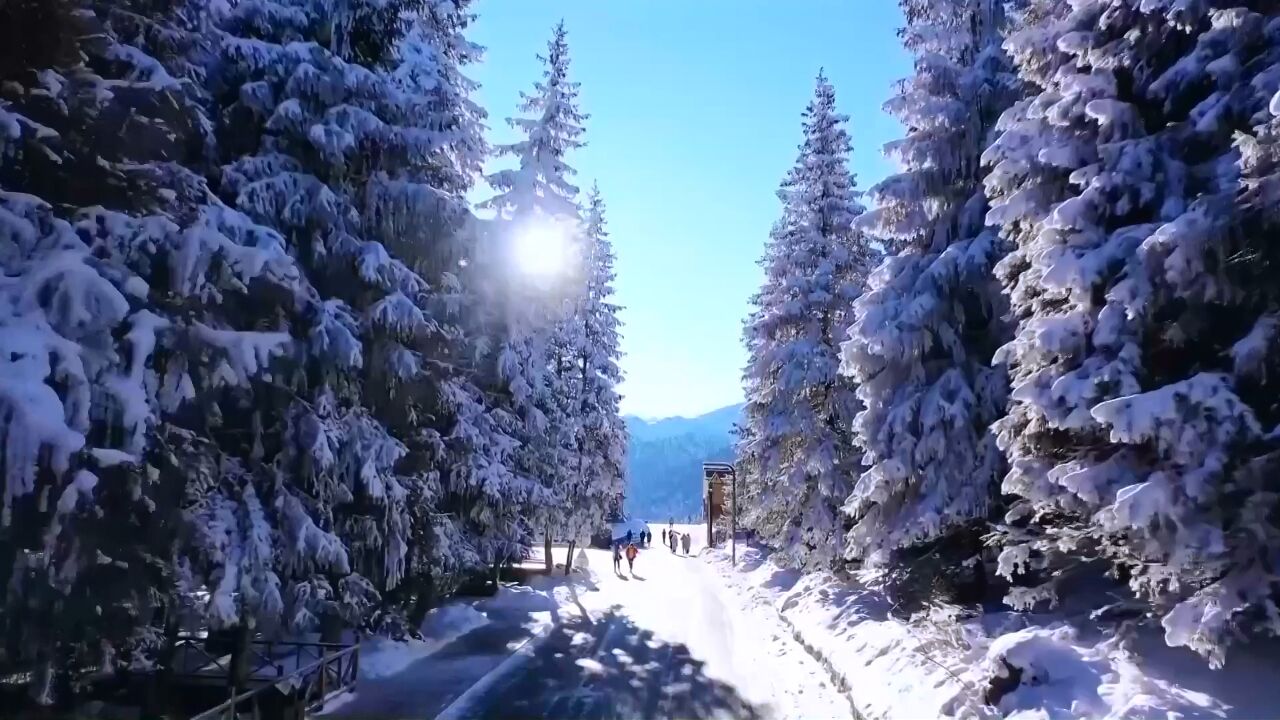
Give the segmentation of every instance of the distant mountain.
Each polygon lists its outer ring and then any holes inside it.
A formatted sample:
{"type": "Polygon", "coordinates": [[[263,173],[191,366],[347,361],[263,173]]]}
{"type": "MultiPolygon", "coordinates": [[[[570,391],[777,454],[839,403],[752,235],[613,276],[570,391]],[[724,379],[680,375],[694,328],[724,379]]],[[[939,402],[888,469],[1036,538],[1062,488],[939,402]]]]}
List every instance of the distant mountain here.
{"type": "Polygon", "coordinates": [[[648,440],[673,437],[690,434],[699,435],[722,435],[732,432],[733,425],[741,419],[744,404],[740,403],[721,408],[693,418],[675,417],[653,420],[647,420],[634,416],[624,416],[628,429],[633,436],[648,440]]]}
{"type": "Polygon", "coordinates": [[[661,522],[673,516],[678,520],[700,516],[702,511],[701,486],[701,464],[705,461],[733,461],[733,425],[741,420],[743,404],[736,404],[693,418],[676,417],[650,421],[633,416],[625,417],[630,436],[628,455],[628,483],[626,509],[631,516],[661,522]]]}

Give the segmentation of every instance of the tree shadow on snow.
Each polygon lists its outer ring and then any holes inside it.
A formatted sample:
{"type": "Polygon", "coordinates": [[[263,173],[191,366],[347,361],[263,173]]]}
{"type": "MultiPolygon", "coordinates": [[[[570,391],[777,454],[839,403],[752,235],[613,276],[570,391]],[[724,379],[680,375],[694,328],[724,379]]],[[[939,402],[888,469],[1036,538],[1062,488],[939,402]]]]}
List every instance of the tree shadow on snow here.
{"type": "Polygon", "coordinates": [[[576,618],[556,628],[523,669],[504,686],[488,693],[486,706],[477,717],[498,719],[546,717],[561,720],[603,720],[607,718],[738,718],[753,720],[766,717],[763,710],[746,702],[732,686],[706,675],[703,662],[692,657],[686,645],[665,643],[614,610],[592,626],[576,618]]]}
{"type": "Polygon", "coordinates": [[[759,568],[764,562],[767,557],[767,553],[754,548],[749,548],[741,551],[740,558],[736,569],[740,572],[745,573],[749,573],[759,568]]]}
{"type": "Polygon", "coordinates": [[[798,581],[801,575],[800,571],[789,569],[783,569],[779,568],[773,572],[763,585],[766,589],[775,589],[785,591],[790,590],[798,581]]]}

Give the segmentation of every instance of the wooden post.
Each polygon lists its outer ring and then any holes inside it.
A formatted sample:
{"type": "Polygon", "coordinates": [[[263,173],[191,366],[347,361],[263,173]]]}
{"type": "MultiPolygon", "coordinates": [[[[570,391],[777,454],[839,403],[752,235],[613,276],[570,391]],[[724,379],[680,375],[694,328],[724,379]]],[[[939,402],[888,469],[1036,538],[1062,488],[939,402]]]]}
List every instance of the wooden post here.
{"type": "Polygon", "coordinates": [[[545,567],[546,574],[550,575],[553,571],[552,542],[550,527],[548,527],[544,536],[544,545],[545,567]]]}
{"type": "Polygon", "coordinates": [[[357,642],[355,648],[348,656],[348,673],[350,677],[351,689],[353,692],[358,681],[360,649],[359,636],[357,636],[357,642]]]}
{"type": "Polygon", "coordinates": [[[327,660],[328,654],[328,646],[321,646],[321,658],[319,684],[319,701],[323,702],[324,698],[328,695],[326,690],[327,684],[328,664],[327,660]]]}
{"type": "Polygon", "coordinates": [[[707,536],[707,547],[713,547],[713,495],[712,484],[709,479],[707,483],[706,508],[707,536]]]}

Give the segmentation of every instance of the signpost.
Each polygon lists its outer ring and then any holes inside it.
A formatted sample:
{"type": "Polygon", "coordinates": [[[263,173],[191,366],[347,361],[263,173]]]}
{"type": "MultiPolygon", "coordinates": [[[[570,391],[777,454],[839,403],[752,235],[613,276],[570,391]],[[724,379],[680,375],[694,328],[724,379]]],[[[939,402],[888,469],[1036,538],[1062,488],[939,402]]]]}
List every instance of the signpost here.
{"type": "Polygon", "coordinates": [[[715,505],[714,500],[714,486],[719,485],[723,497],[723,484],[727,478],[731,484],[731,564],[736,565],[736,524],[737,508],[736,485],[736,471],[732,464],[716,462],[703,462],[703,469],[706,498],[708,533],[708,547],[713,546],[713,526],[715,505]]]}

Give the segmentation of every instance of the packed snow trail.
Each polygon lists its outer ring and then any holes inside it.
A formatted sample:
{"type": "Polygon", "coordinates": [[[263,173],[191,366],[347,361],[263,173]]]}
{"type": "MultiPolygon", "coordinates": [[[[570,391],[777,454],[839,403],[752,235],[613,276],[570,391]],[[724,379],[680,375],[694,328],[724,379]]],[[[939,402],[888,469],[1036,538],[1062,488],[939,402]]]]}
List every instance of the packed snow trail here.
{"type": "MultiPolygon", "coordinates": [[[[579,596],[591,617],[574,616],[558,626],[518,671],[510,674],[461,715],[471,718],[549,717],[588,720],[611,718],[845,718],[851,713],[846,698],[831,686],[822,668],[777,624],[747,617],[724,592],[714,570],[695,556],[674,555],[660,543],[660,531],[653,546],[642,551],[631,574],[623,561],[621,575],[613,573],[609,551],[588,551],[589,564],[599,577],[598,587],[579,596]]],[[[696,526],[688,526],[695,538],[693,553],[700,547],[696,526]]]]}

